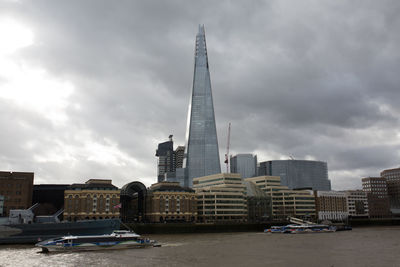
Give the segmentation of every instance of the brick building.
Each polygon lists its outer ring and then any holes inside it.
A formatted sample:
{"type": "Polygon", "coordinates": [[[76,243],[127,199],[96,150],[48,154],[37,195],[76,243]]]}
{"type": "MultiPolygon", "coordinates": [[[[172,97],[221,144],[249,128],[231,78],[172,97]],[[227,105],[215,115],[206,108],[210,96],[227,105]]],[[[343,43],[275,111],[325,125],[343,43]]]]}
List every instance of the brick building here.
{"type": "Polygon", "coordinates": [[[316,207],[316,212],[319,220],[342,221],[347,220],[349,214],[347,206],[346,195],[344,192],[328,191],[314,191],[316,207]]]}
{"type": "Polygon", "coordinates": [[[73,184],[64,191],[64,219],[71,221],[73,220],[90,219],[98,219],[119,218],[119,208],[115,208],[120,202],[120,191],[116,186],[112,185],[111,180],[99,179],[90,179],[84,184],[73,184]]]}
{"type": "Polygon", "coordinates": [[[178,182],[161,182],[152,185],[147,189],[146,204],[146,220],[150,222],[193,222],[197,220],[196,196],[193,189],[181,187],[178,182]]]}
{"type": "Polygon", "coordinates": [[[33,187],[34,173],[30,172],[6,172],[2,171],[0,174],[0,195],[4,196],[3,210],[3,214],[0,214],[0,216],[8,216],[11,209],[26,209],[32,206],[32,195],[33,187]]]}
{"type": "Polygon", "coordinates": [[[367,193],[367,197],[369,210],[369,218],[383,218],[391,216],[390,208],[390,204],[387,187],[387,183],[385,178],[379,177],[370,177],[366,178],[362,178],[363,191],[367,193]]]}

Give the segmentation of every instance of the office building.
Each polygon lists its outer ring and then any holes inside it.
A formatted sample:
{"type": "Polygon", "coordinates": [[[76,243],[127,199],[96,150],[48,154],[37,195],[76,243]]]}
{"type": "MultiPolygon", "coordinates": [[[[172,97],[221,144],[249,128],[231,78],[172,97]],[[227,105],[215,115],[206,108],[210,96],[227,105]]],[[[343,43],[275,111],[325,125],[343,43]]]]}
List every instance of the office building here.
{"type": "Polygon", "coordinates": [[[181,187],[178,182],[162,182],[151,185],[149,189],[148,187],[146,198],[146,220],[149,222],[195,222],[197,219],[197,202],[196,195],[193,189],[181,187]]]}
{"type": "Polygon", "coordinates": [[[116,186],[112,185],[111,180],[105,179],[90,179],[84,184],[73,184],[64,191],[64,203],[65,207],[64,214],[64,219],[71,221],[85,219],[98,219],[119,218],[119,215],[120,191],[116,186]]]}
{"type": "Polygon", "coordinates": [[[311,190],[292,190],[285,186],[281,185],[281,180],[279,176],[258,176],[256,177],[248,178],[244,181],[252,182],[259,188],[272,198],[272,218],[278,220],[284,220],[288,217],[295,217],[313,221],[316,217],[315,208],[315,198],[311,190]]]}
{"type": "Polygon", "coordinates": [[[182,168],[183,168],[183,162],[184,158],[185,146],[178,146],[175,150],[175,169],[182,168]]]}
{"type": "Polygon", "coordinates": [[[3,212],[3,216],[9,216],[9,211],[12,209],[26,209],[32,206],[32,195],[33,187],[34,173],[30,172],[10,172],[0,171],[0,195],[4,196],[3,212]]]}
{"type": "Polygon", "coordinates": [[[197,195],[198,207],[198,217],[200,222],[243,222],[247,220],[246,188],[239,174],[226,173],[217,174],[195,178],[193,180],[193,187],[197,195]]]}
{"type": "Polygon", "coordinates": [[[315,200],[316,206],[316,212],[318,220],[322,221],[326,220],[333,221],[347,221],[349,214],[347,206],[346,194],[344,192],[332,191],[314,191],[315,200]]]}
{"type": "Polygon", "coordinates": [[[369,216],[369,212],[367,196],[366,192],[365,192],[361,190],[346,190],[348,191],[344,191],[346,198],[349,215],[349,217],[356,218],[368,218],[369,216]]]}
{"type": "Polygon", "coordinates": [[[390,202],[391,212],[395,215],[399,216],[400,214],[400,168],[396,168],[392,169],[388,169],[381,172],[381,177],[386,179],[387,185],[387,189],[389,197],[390,202]]]}
{"type": "Polygon", "coordinates": [[[381,177],[369,177],[367,178],[362,178],[362,182],[363,190],[367,195],[368,204],[369,212],[369,218],[381,218],[390,217],[391,214],[390,209],[390,205],[387,187],[386,179],[381,177]]]}
{"type": "Polygon", "coordinates": [[[233,173],[237,173],[241,174],[242,179],[253,177],[257,176],[257,157],[256,155],[248,154],[238,154],[230,157],[230,172],[233,173]]]}
{"type": "Polygon", "coordinates": [[[158,182],[164,181],[165,179],[166,174],[170,172],[175,172],[175,160],[173,146],[172,136],[170,136],[170,140],[169,141],[158,144],[158,148],[156,151],[156,155],[158,158],[158,171],[157,176],[158,182]]]}
{"type": "Polygon", "coordinates": [[[289,189],[308,188],[321,191],[331,191],[331,184],[328,178],[328,170],[326,162],[305,160],[273,160],[271,161],[261,162],[258,175],[278,176],[281,177],[282,185],[289,187],[289,189]]]}
{"type": "Polygon", "coordinates": [[[199,31],[196,37],[195,56],[194,72],[192,92],[189,107],[188,120],[186,134],[186,147],[184,163],[184,167],[186,168],[184,180],[181,185],[192,187],[193,182],[193,178],[198,177],[221,173],[216,126],[211,85],[205,34],[204,26],[199,26],[199,31]]]}

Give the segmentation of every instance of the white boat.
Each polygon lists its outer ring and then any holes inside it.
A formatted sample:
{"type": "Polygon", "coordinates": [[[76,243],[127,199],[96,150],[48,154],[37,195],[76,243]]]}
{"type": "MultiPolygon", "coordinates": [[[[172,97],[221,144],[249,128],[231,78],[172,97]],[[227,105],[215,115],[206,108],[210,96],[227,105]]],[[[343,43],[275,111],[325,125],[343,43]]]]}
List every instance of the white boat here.
{"type": "Polygon", "coordinates": [[[295,225],[277,226],[273,226],[269,229],[267,229],[263,232],[270,233],[291,233],[295,234],[302,233],[320,233],[335,232],[337,227],[333,226],[318,224],[313,224],[311,225],[295,225]]]}
{"type": "Polygon", "coordinates": [[[137,234],[129,231],[119,230],[107,235],[99,235],[77,236],[65,236],[51,239],[40,242],[35,245],[41,248],[43,252],[56,251],[76,251],[93,250],[114,249],[137,248],[151,246],[157,246],[156,242],[152,240],[142,238],[137,234]]]}
{"type": "Polygon", "coordinates": [[[295,223],[284,226],[271,226],[271,228],[263,230],[265,231],[263,232],[270,233],[291,233],[295,234],[300,233],[316,233],[331,232],[335,232],[337,227],[323,224],[316,224],[312,222],[302,220],[297,218],[289,217],[290,222],[295,223]]]}

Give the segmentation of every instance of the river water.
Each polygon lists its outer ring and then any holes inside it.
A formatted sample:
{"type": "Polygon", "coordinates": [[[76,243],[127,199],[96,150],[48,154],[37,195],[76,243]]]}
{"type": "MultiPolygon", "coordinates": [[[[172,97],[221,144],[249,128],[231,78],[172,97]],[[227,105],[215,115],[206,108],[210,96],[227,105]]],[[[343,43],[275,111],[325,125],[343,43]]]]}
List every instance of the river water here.
{"type": "Polygon", "coordinates": [[[374,227],[372,228],[356,228],[351,231],[347,231],[332,233],[308,234],[286,234],[244,233],[192,234],[160,235],[148,235],[149,238],[159,241],[163,247],[135,249],[83,252],[51,253],[47,254],[36,253],[41,249],[26,245],[0,246],[0,266],[140,266],[282,266],[400,266],[400,227],[374,227]]]}

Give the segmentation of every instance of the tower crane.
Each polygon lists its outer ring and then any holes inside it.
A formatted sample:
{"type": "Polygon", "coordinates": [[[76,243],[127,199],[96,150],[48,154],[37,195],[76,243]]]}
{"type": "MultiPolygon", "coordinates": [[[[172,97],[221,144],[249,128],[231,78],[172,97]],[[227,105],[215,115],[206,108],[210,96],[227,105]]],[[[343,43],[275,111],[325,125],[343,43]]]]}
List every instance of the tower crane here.
{"type": "Polygon", "coordinates": [[[227,142],[227,150],[225,155],[225,159],[224,163],[226,164],[226,173],[229,173],[229,156],[230,140],[231,124],[229,121],[228,131],[227,142]]]}

